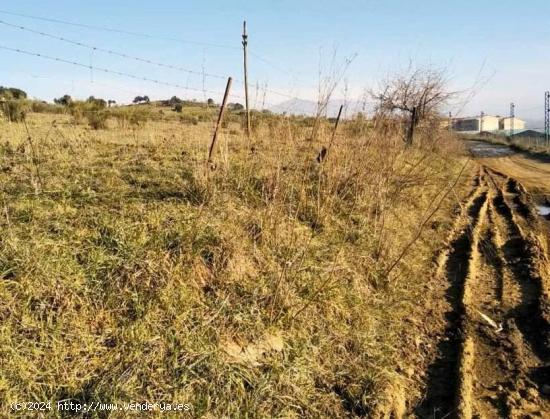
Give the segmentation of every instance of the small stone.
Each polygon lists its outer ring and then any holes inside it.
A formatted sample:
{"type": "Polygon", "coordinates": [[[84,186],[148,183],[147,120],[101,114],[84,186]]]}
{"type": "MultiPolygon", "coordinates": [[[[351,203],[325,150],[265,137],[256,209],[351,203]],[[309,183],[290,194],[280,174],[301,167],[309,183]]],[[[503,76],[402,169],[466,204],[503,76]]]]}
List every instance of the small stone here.
{"type": "Polygon", "coordinates": [[[499,399],[499,395],[494,393],[492,393],[487,396],[488,399],[494,401],[498,401],[499,399]]]}

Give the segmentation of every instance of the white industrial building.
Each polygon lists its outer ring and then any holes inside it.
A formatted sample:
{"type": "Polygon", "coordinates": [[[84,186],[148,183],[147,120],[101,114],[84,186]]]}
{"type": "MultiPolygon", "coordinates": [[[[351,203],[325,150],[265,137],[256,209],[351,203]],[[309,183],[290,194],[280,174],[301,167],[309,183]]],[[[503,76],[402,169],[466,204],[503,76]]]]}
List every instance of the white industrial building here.
{"type": "Polygon", "coordinates": [[[499,130],[503,130],[508,131],[512,130],[512,127],[515,130],[524,130],[526,126],[526,122],[522,120],[514,117],[515,118],[509,117],[505,117],[500,119],[499,124],[499,130]]]}
{"type": "MultiPolygon", "coordinates": [[[[455,131],[467,134],[475,134],[483,132],[489,132],[496,133],[500,131],[511,131],[512,127],[512,118],[508,117],[504,117],[485,115],[481,116],[464,118],[456,118],[452,119],[452,129],[455,131]]],[[[513,125],[514,131],[519,130],[525,130],[525,121],[514,117],[513,120],[513,125]]]]}

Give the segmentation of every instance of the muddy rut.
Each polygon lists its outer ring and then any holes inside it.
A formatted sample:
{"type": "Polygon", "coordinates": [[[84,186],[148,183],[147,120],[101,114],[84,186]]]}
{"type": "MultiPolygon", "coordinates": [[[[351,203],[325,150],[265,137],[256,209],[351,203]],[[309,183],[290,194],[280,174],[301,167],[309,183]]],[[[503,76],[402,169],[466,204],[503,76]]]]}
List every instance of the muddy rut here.
{"type": "Polygon", "coordinates": [[[463,205],[448,241],[447,247],[440,257],[438,265],[438,275],[448,286],[446,297],[451,308],[447,314],[445,335],[438,345],[439,356],[427,372],[428,381],[425,397],[415,410],[417,417],[436,418],[499,418],[550,417],[550,320],[546,287],[548,263],[539,224],[528,195],[522,185],[500,173],[481,166],[473,182],[472,192],[463,205]]]}

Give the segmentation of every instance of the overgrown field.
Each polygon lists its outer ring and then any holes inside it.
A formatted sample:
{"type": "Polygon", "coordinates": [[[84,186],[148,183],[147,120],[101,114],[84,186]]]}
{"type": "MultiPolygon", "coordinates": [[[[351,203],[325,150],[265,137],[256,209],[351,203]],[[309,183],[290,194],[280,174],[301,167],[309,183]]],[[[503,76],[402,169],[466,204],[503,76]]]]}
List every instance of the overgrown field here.
{"type": "MultiPolygon", "coordinates": [[[[136,128],[113,125],[108,129],[93,130],[64,116],[32,113],[25,124],[0,122],[0,399],[6,401],[71,399],[107,403],[139,401],[191,403],[191,416],[230,417],[329,417],[369,414],[391,403],[400,383],[406,385],[415,324],[422,323],[433,280],[433,258],[450,230],[451,215],[463,188],[462,180],[451,190],[463,164],[460,148],[445,132],[419,130],[414,146],[405,148],[399,130],[386,124],[366,126],[362,121],[344,122],[323,164],[316,163],[318,150],[328,145],[332,127],[325,121],[316,140],[307,139],[312,130],[293,124],[291,119],[274,117],[258,125],[250,145],[237,123],[225,128],[216,150],[214,170],[205,165],[212,126],[209,122],[153,121],[136,128]]],[[[10,415],[8,404],[2,404],[2,415],[10,415]]]]}

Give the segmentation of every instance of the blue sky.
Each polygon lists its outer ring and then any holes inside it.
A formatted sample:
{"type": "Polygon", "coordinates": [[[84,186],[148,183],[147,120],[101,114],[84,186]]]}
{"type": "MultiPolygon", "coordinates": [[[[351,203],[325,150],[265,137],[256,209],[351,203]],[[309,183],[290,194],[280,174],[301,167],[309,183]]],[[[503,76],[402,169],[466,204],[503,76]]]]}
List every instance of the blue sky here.
{"type": "MultiPolygon", "coordinates": [[[[320,67],[328,68],[335,49],[339,64],[347,57],[358,54],[345,75],[348,99],[355,99],[387,75],[405,69],[409,62],[447,68],[452,88],[458,90],[470,89],[477,81],[476,95],[463,107],[455,104],[449,109],[464,114],[476,114],[482,110],[490,114],[507,114],[510,101],[515,101],[517,116],[539,120],[542,115],[543,91],[550,89],[550,4],[549,0],[501,1],[370,0],[310,1],[284,0],[262,1],[174,1],[131,1],[3,0],[0,10],[151,35],[147,37],[98,30],[0,13],[0,20],[95,46],[194,70],[242,79],[241,29],[243,19],[247,19],[249,34],[251,91],[253,102],[262,103],[262,95],[256,93],[256,83],[288,95],[314,99],[320,67]]],[[[133,61],[72,45],[0,24],[0,46],[16,48],[155,79],[193,89],[164,86],[23,55],[0,49],[0,84],[21,87],[34,96],[49,100],[66,92],[78,98],[94,95],[126,102],[138,94],[147,94],[154,99],[174,95],[187,98],[222,95],[225,80],[218,78],[202,77],[133,61]]],[[[268,93],[265,101],[274,104],[285,100],[285,96],[268,93]]],[[[236,83],[233,90],[237,96],[242,94],[242,85],[236,83]]],[[[334,95],[341,98],[347,94],[341,86],[334,95]]]]}

